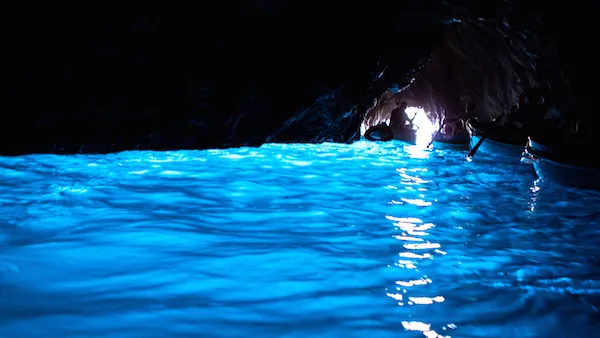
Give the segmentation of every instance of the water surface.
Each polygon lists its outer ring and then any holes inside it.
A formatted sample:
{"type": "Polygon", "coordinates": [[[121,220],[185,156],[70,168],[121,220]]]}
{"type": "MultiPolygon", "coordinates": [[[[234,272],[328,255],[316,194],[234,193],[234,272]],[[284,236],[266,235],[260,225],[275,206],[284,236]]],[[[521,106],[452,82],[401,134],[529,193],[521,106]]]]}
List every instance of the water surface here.
{"type": "Polygon", "coordinates": [[[600,300],[599,237],[600,194],[561,188],[536,180],[530,166],[516,160],[477,154],[472,162],[465,161],[465,151],[441,150],[426,151],[399,143],[378,144],[359,141],[352,145],[266,145],[260,148],[174,152],[126,152],[118,154],[65,156],[41,155],[0,159],[0,337],[425,337],[541,337],[594,336],[600,328],[597,304],[600,300]]]}

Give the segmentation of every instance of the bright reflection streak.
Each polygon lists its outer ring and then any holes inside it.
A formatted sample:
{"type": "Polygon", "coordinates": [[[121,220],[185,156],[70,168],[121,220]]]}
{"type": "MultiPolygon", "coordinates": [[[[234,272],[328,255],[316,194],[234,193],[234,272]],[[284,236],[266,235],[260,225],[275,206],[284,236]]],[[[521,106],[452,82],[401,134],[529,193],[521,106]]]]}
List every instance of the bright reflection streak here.
{"type": "Polygon", "coordinates": [[[421,254],[417,254],[412,252],[402,252],[398,254],[400,257],[409,258],[424,259],[428,259],[432,258],[432,255],[428,253],[421,254]]]}
{"type": "MultiPolygon", "coordinates": [[[[398,253],[400,258],[393,264],[397,268],[408,269],[407,274],[419,273],[417,265],[424,260],[430,260],[434,258],[433,253],[444,254],[446,253],[438,249],[442,246],[438,243],[432,243],[421,237],[428,236],[428,230],[435,228],[434,223],[426,223],[421,219],[413,217],[397,217],[386,215],[386,219],[393,222],[394,227],[402,233],[392,236],[397,240],[403,242],[403,247],[406,251],[398,253]]],[[[437,303],[443,303],[446,298],[440,295],[431,297],[419,295],[411,295],[411,293],[418,293],[424,288],[433,283],[432,279],[425,275],[420,277],[404,280],[396,280],[395,292],[386,292],[386,296],[397,302],[398,306],[431,306],[437,303]]],[[[451,336],[446,336],[439,334],[431,328],[431,324],[415,321],[403,321],[402,324],[405,329],[411,331],[419,331],[426,337],[446,338],[451,336]]],[[[419,206],[428,205],[432,204],[421,199],[414,199],[400,198],[404,202],[419,206]]],[[[397,169],[401,176],[412,181],[421,179],[405,174],[410,170],[402,169],[397,169]]],[[[450,329],[452,324],[442,328],[445,330],[450,329]]],[[[418,197],[424,198],[424,195],[418,195],[418,197]]]]}
{"type": "Polygon", "coordinates": [[[411,218],[413,217],[405,218],[401,218],[388,215],[386,215],[385,218],[389,220],[394,221],[406,223],[423,223],[423,221],[421,219],[417,218],[411,218]]]}
{"type": "Polygon", "coordinates": [[[394,236],[395,238],[399,240],[416,241],[425,241],[422,238],[418,238],[406,236],[394,236]]]}
{"type": "Polygon", "coordinates": [[[398,260],[394,265],[401,268],[412,269],[416,269],[416,266],[413,261],[405,260],[398,260]]]}
{"type": "Polygon", "coordinates": [[[411,287],[417,285],[425,285],[433,282],[432,281],[432,280],[428,278],[422,278],[417,280],[403,281],[396,281],[396,284],[402,286],[407,287],[411,287]]]}
{"type": "Polygon", "coordinates": [[[438,296],[434,297],[408,297],[409,301],[409,305],[417,304],[420,305],[430,305],[434,303],[440,303],[445,301],[445,298],[442,296],[438,296]]]}
{"type": "Polygon", "coordinates": [[[421,199],[413,199],[401,198],[402,201],[416,206],[428,206],[432,205],[432,202],[428,202],[421,199]]]}
{"type": "Polygon", "coordinates": [[[409,250],[413,250],[432,249],[436,249],[441,247],[442,246],[438,243],[433,243],[413,244],[409,244],[407,243],[403,245],[403,247],[409,250]]]}
{"type": "Polygon", "coordinates": [[[431,330],[431,325],[426,323],[415,321],[404,321],[403,320],[402,325],[406,330],[413,331],[421,331],[425,337],[432,338],[444,338],[448,337],[449,338],[451,336],[444,336],[439,334],[435,331],[431,330]]]}
{"type": "Polygon", "coordinates": [[[427,151],[427,145],[430,143],[428,142],[425,144],[419,142],[425,142],[423,141],[419,141],[419,138],[416,145],[410,145],[405,147],[404,150],[410,157],[410,158],[417,159],[425,159],[429,158],[430,154],[430,151],[427,151]]]}
{"type": "Polygon", "coordinates": [[[529,204],[529,208],[530,212],[535,212],[536,210],[537,201],[539,192],[541,189],[539,185],[539,179],[535,181],[534,180],[533,185],[530,189],[532,193],[531,200],[528,204],[529,204]]]}

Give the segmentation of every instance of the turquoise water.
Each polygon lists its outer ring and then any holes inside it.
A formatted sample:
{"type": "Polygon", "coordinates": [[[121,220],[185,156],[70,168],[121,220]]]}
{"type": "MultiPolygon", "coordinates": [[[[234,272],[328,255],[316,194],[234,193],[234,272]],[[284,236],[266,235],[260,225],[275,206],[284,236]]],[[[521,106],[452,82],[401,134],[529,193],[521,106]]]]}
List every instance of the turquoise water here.
{"type": "Polygon", "coordinates": [[[465,161],[465,151],[440,150],[426,151],[396,143],[381,144],[358,142],[352,145],[267,145],[260,148],[175,152],[126,152],[112,155],[76,156],[34,155],[0,160],[0,337],[482,337],[558,337],[595,335],[600,328],[598,308],[600,297],[599,194],[555,187],[535,179],[530,166],[511,159],[476,154],[472,162],[465,161]]]}

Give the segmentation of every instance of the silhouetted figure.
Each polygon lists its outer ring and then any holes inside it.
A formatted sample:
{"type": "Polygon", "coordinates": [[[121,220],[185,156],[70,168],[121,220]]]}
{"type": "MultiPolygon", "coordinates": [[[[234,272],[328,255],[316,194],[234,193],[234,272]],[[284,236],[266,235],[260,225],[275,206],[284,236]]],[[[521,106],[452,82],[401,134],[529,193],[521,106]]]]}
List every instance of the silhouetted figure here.
{"type": "Polygon", "coordinates": [[[465,125],[467,120],[470,118],[475,117],[475,105],[473,102],[469,102],[465,107],[464,111],[460,113],[454,118],[447,119],[445,122],[444,131],[445,134],[452,135],[464,133],[466,129],[465,125]]]}
{"type": "Polygon", "coordinates": [[[465,112],[464,113],[466,118],[470,118],[475,116],[475,104],[472,102],[468,102],[465,108],[465,112]]]}
{"type": "Polygon", "coordinates": [[[516,105],[512,107],[511,111],[509,112],[508,119],[513,127],[518,128],[522,128],[531,124],[531,117],[532,117],[530,113],[531,107],[529,103],[529,100],[525,92],[522,92],[519,96],[518,100],[516,105]]]}
{"type": "Polygon", "coordinates": [[[529,90],[520,94],[516,106],[515,104],[507,114],[503,115],[501,119],[497,124],[501,126],[505,126],[532,131],[536,130],[542,127],[545,122],[545,116],[548,110],[548,107],[544,96],[535,89],[529,89],[529,90]]]}
{"type": "Polygon", "coordinates": [[[407,123],[407,121],[411,122],[413,122],[408,119],[408,117],[406,113],[407,103],[403,101],[399,103],[399,106],[392,111],[390,121],[390,127],[404,127],[407,123]]]}

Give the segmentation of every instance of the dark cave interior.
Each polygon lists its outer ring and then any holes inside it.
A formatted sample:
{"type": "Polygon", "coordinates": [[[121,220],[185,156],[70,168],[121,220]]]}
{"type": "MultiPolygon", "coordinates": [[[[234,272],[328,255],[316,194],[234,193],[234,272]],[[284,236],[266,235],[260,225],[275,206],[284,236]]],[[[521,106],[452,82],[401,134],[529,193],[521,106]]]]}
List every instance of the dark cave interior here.
{"type": "Polygon", "coordinates": [[[255,0],[224,4],[197,2],[161,4],[153,2],[131,2],[127,6],[47,4],[6,10],[2,20],[6,59],[3,65],[4,86],[0,95],[2,114],[0,154],[106,152],[134,149],[198,149],[255,146],[268,142],[352,142],[360,137],[358,131],[374,99],[392,87],[401,88],[399,95],[411,105],[423,107],[435,120],[444,114],[452,116],[468,102],[476,102],[479,119],[489,120],[500,115],[515,103],[520,92],[529,88],[542,88],[552,100],[553,107],[567,115],[586,116],[592,125],[596,113],[591,84],[597,77],[597,63],[585,36],[594,36],[593,17],[599,5],[587,0],[567,6],[548,4],[541,6],[519,1],[386,1],[324,6],[315,2],[255,0]]]}

